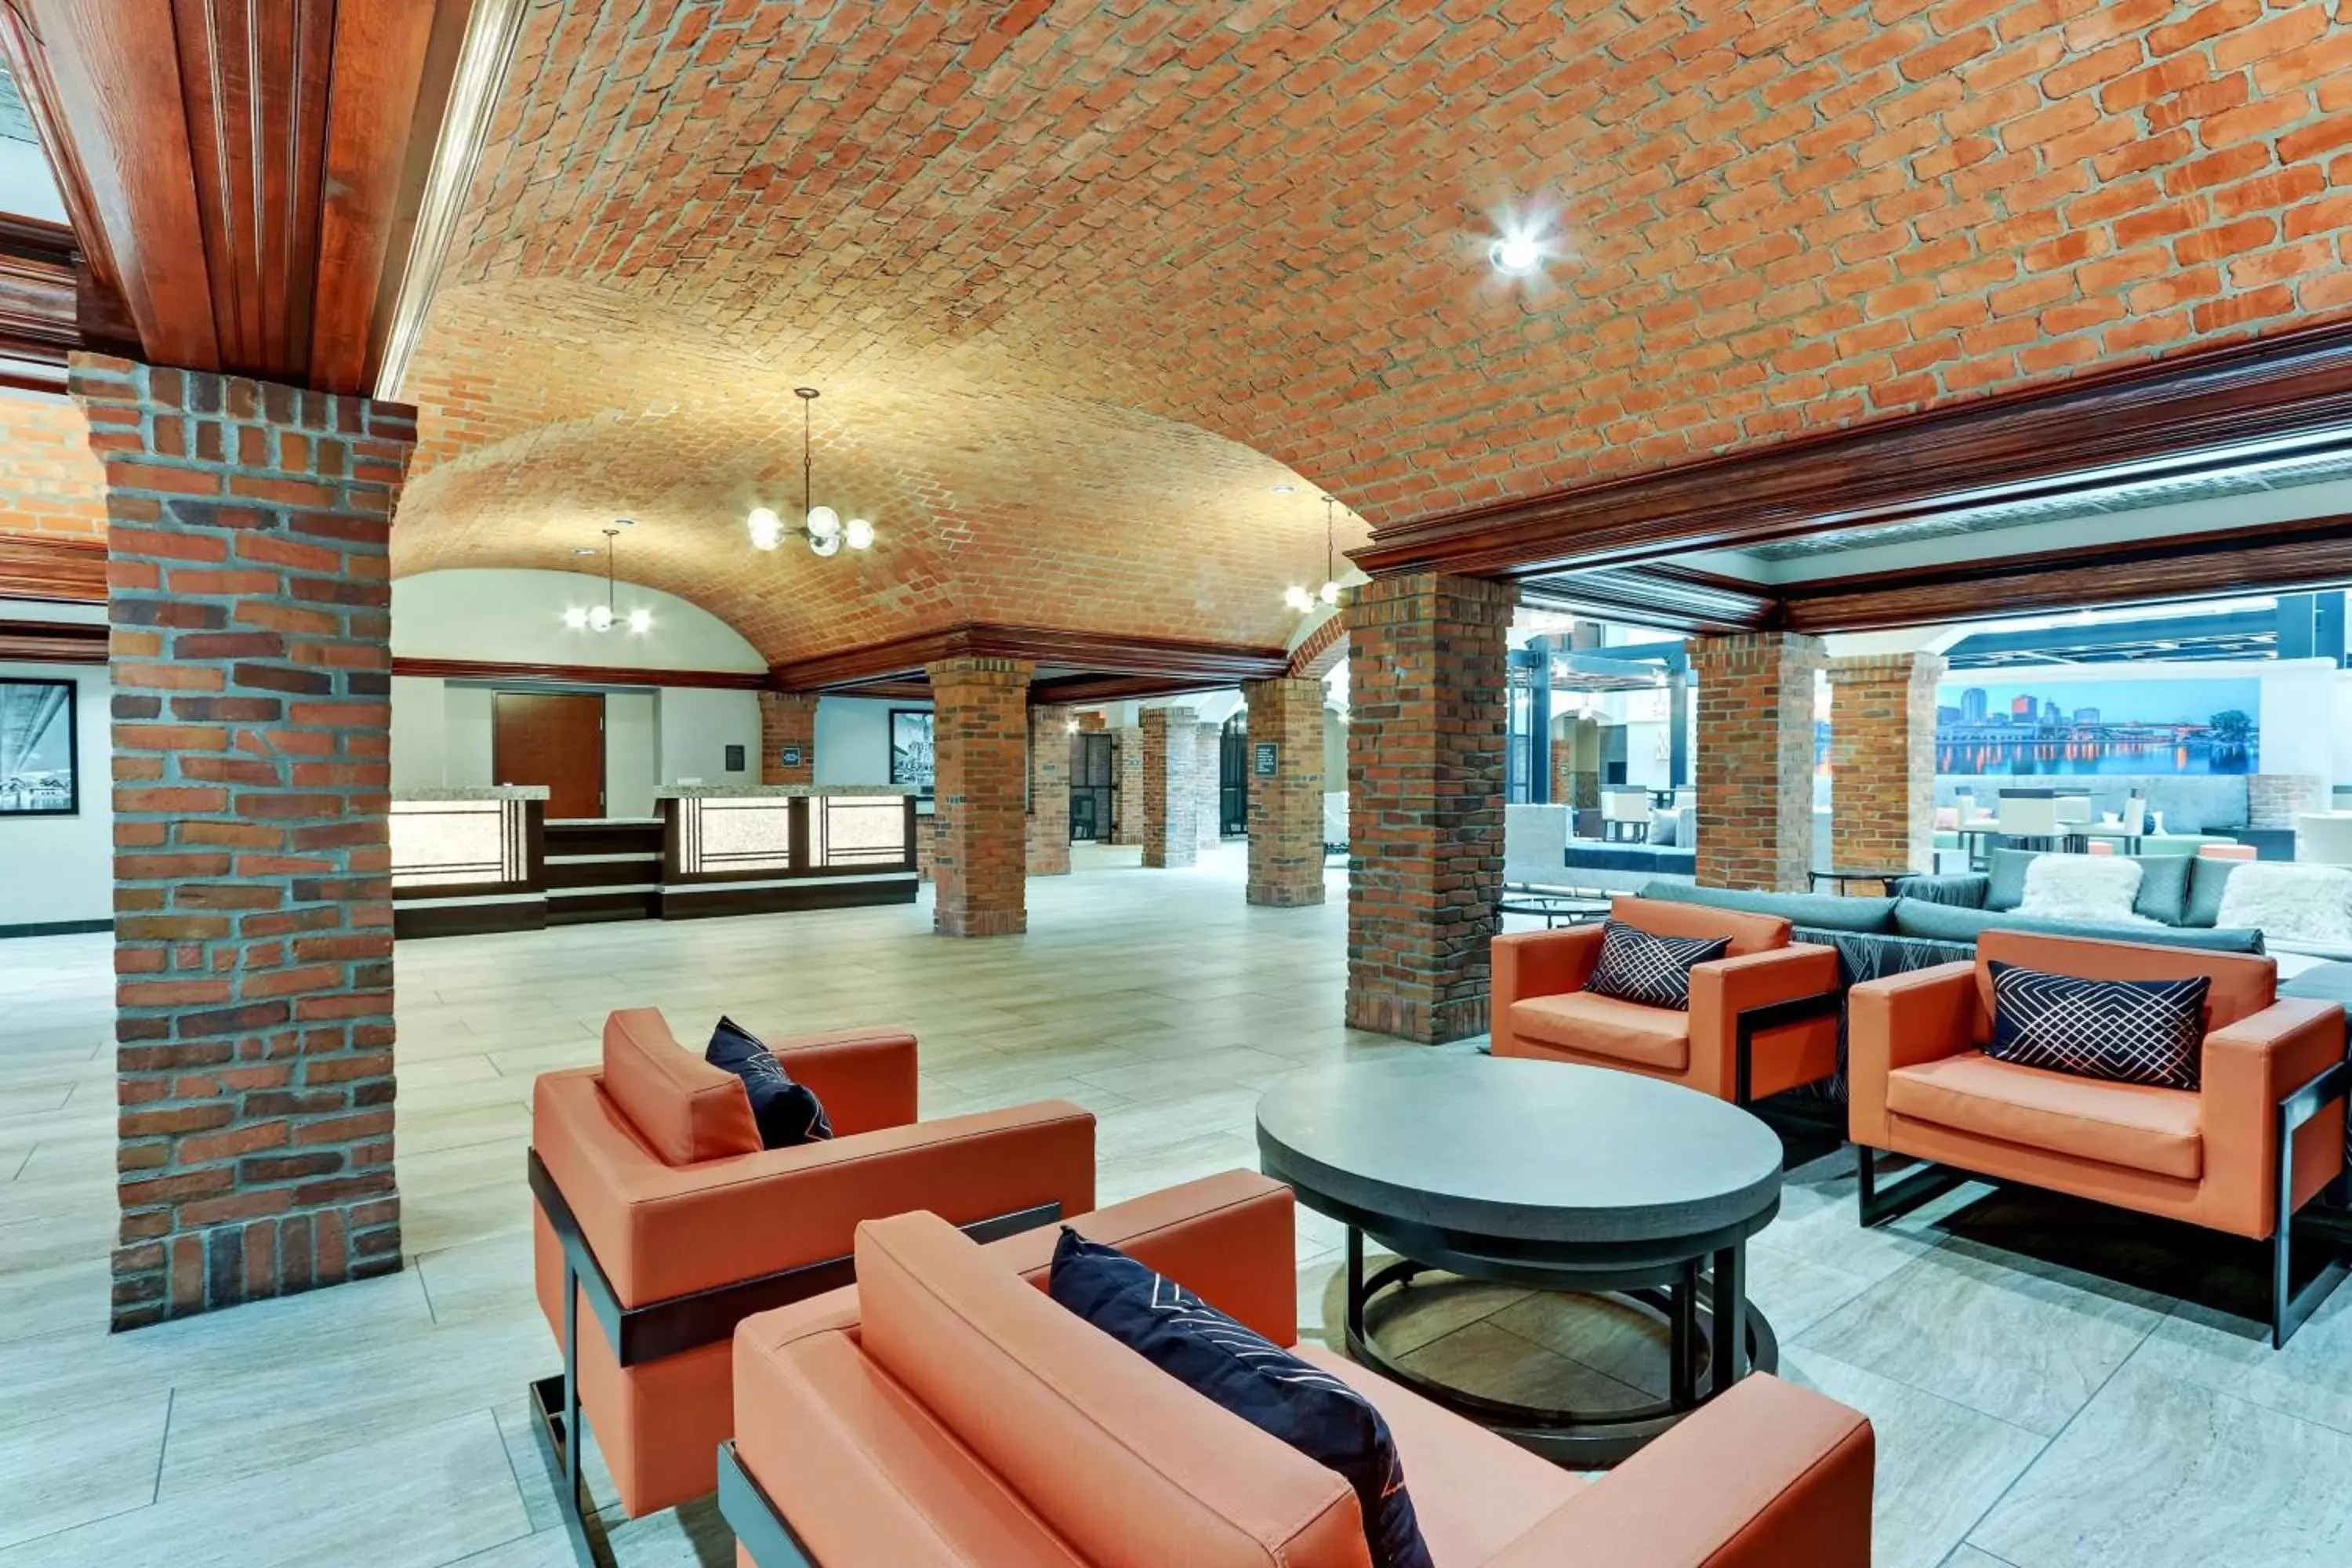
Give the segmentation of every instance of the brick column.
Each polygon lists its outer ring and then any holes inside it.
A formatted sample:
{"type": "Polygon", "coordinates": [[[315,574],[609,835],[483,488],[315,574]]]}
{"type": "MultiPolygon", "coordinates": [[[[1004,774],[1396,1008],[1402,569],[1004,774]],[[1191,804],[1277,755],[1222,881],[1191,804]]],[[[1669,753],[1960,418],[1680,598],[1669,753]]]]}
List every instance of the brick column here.
{"type": "Polygon", "coordinates": [[[1034,667],[1026,660],[967,657],[944,660],[927,666],[935,710],[937,826],[934,854],[935,929],[942,936],[972,937],[1018,933],[1025,930],[1027,690],[1034,667]]]}
{"type": "Polygon", "coordinates": [[[761,730],[761,782],[764,784],[814,784],[814,721],[818,699],[814,694],[764,692],[759,693],[761,730]],[[797,752],[797,762],[786,764],[782,755],[787,748],[797,752]]]}
{"type": "Polygon", "coordinates": [[[2252,829],[2295,830],[2299,815],[2326,809],[2324,782],[2315,775],[2265,773],[2247,776],[2248,826],[2252,829]]]}
{"type": "Polygon", "coordinates": [[[1196,863],[1198,846],[1193,778],[1197,751],[1194,710],[1165,707],[1143,710],[1139,716],[1140,800],[1139,822],[1145,868],[1185,868],[1196,863]]]}
{"type": "Polygon", "coordinates": [[[1812,828],[1814,677],[1823,660],[1820,639],[1790,633],[1759,633],[1693,639],[1690,648],[1698,704],[1696,880],[1700,885],[1769,890],[1802,890],[1807,887],[1812,828]]]}
{"type": "Polygon", "coordinates": [[[107,474],[116,926],[120,1233],[112,1261],[112,1325],[120,1330],[399,1268],[399,1205],[394,1175],[393,921],[388,868],[390,520],[416,434],[411,407],[77,354],[68,379],[107,474]]]}
{"type": "Polygon", "coordinates": [[[1351,721],[1349,731],[1350,847],[1347,1021],[1351,1026],[1433,1043],[1480,1033],[1487,1026],[1489,954],[1502,879],[1506,731],[1506,637],[1516,594],[1503,584],[1425,574],[1375,581],[1350,592],[1344,600],[1349,651],[1351,721]]]}
{"type": "Polygon", "coordinates": [[[1223,724],[1203,722],[1197,726],[1195,759],[1193,772],[1196,839],[1201,851],[1215,850],[1222,843],[1223,724]]]}
{"type": "Polygon", "coordinates": [[[1832,689],[1831,730],[1832,864],[1843,868],[1933,870],[1936,694],[1946,663],[1934,654],[1908,653],[1832,658],[1826,665],[1832,689]]]}
{"type": "Polygon", "coordinates": [[[1069,789],[1074,737],[1072,710],[1066,706],[1033,706],[1029,711],[1029,804],[1026,843],[1026,870],[1028,875],[1065,875],[1070,872],[1069,789]]]}
{"type": "Polygon", "coordinates": [[[1118,728],[1116,752],[1118,785],[1115,804],[1115,819],[1112,842],[1117,845],[1140,845],[1142,841],[1143,751],[1140,729],[1135,725],[1118,728]]]}
{"type": "Polygon", "coordinates": [[[1322,805],[1324,788],[1323,683],[1315,678],[1284,678],[1244,683],[1251,747],[1270,742],[1276,746],[1276,773],[1269,778],[1248,772],[1248,902],[1283,908],[1325,902],[1322,805]]]}

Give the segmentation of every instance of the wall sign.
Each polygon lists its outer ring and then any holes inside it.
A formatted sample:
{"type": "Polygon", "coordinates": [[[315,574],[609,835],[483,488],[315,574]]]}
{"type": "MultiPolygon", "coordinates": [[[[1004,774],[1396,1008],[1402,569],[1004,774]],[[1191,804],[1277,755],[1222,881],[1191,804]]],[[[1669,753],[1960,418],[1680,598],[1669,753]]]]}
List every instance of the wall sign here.
{"type": "Polygon", "coordinates": [[[1256,777],[1266,778],[1277,776],[1279,747],[1277,742],[1261,742],[1253,743],[1253,773],[1256,777]]]}
{"type": "Polygon", "coordinates": [[[790,746],[780,749],[780,765],[788,768],[801,766],[803,756],[803,747],[790,746]]]}

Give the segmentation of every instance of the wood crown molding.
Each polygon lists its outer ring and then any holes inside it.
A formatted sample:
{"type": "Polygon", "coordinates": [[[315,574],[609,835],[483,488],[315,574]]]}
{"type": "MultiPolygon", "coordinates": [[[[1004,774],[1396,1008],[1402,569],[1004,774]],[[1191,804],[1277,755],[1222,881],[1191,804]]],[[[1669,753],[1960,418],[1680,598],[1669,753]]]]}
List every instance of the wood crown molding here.
{"type": "Polygon", "coordinates": [[[2046,498],[2111,488],[2133,479],[2210,471],[2241,464],[2257,445],[2266,457],[2352,451],[2352,321],[2278,332],[2252,342],[2205,350],[1720,455],[1660,469],[1379,528],[1349,558],[1375,576],[1423,571],[1509,578],[1643,561],[1699,548],[1734,548],[1792,536],[1905,521],[2000,500],[2046,498]]]}
{"type": "Polygon", "coordinates": [[[514,681],[604,687],[667,687],[757,690],[768,689],[769,678],[763,673],[752,672],[497,661],[395,656],[391,663],[394,677],[490,681],[514,681]]]}
{"type": "Polygon", "coordinates": [[[1011,658],[1062,668],[1088,676],[1144,677],[1175,684],[1160,690],[1202,689],[1281,675],[1287,662],[1281,648],[968,622],[940,630],[776,665],[770,671],[770,683],[777,689],[800,691],[838,689],[922,675],[925,666],[941,659],[963,657],[1011,658]]]}
{"type": "Polygon", "coordinates": [[[187,5],[166,0],[10,0],[0,30],[88,256],[94,302],[83,302],[86,329],[111,293],[139,355],[152,363],[248,375],[337,393],[373,393],[415,250],[413,241],[475,0],[408,0],[401,5],[187,5]]]}
{"type": "Polygon", "coordinates": [[[101,542],[0,534],[0,597],[82,603],[103,603],[107,597],[107,549],[101,542]]]}
{"type": "Polygon", "coordinates": [[[0,620],[0,662],[34,662],[80,665],[105,665],[109,658],[109,629],[104,624],[94,624],[0,620]]]}

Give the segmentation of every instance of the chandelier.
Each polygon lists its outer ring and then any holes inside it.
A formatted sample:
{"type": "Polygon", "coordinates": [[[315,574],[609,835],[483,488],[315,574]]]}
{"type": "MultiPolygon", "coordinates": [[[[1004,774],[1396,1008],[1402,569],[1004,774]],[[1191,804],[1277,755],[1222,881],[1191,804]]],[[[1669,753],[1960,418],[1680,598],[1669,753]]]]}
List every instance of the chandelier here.
{"type": "Polygon", "coordinates": [[[1323,497],[1326,511],[1327,574],[1320,588],[1312,592],[1301,584],[1293,584],[1285,590],[1285,603],[1299,614],[1313,614],[1319,608],[1337,605],[1339,591],[1336,570],[1335,525],[1336,499],[1328,494],[1323,497]]]}
{"type": "Polygon", "coordinates": [[[779,549],[787,532],[803,535],[814,553],[825,558],[835,554],[845,543],[852,551],[863,551],[872,546],[877,533],[872,522],[863,518],[852,518],[845,523],[834,508],[813,505],[813,455],[810,410],[820,391],[811,387],[795,387],[794,392],[803,407],[803,525],[788,529],[777,512],[765,505],[752,508],[747,519],[751,542],[756,548],[766,552],[779,549]]]}
{"type": "MultiPolygon", "coordinates": [[[[562,616],[567,628],[602,635],[609,633],[624,623],[632,635],[643,636],[649,632],[654,621],[649,608],[636,607],[622,616],[615,607],[614,542],[624,528],[633,525],[633,519],[621,518],[602,531],[607,542],[604,552],[606,561],[606,597],[604,604],[566,608],[562,616]]],[[[577,555],[592,555],[598,552],[592,548],[584,547],[574,551],[577,555]]]]}

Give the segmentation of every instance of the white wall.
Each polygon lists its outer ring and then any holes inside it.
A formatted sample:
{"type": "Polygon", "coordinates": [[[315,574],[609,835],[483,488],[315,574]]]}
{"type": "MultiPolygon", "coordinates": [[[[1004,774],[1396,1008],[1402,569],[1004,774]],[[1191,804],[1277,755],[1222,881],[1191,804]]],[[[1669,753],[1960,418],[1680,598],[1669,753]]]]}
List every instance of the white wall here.
{"type": "Polygon", "coordinates": [[[814,721],[814,782],[820,784],[881,784],[889,783],[888,713],[893,708],[929,710],[930,703],[900,700],[876,700],[821,696],[814,721]]]}
{"type": "MultiPolygon", "coordinates": [[[[768,666],[753,646],[717,616],[674,595],[621,581],[614,598],[623,614],[638,605],[653,610],[653,628],[642,637],[621,630],[601,635],[564,626],[565,608],[600,604],[606,595],[602,574],[523,570],[448,570],[402,577],[393,584],[392,641],[394,656],[679,669],[763,671],[768,666]]],[[[621,540],[624,565],[629,541],[621,540]]]]}
{"type": "Polygon", "coordinates": [[[2338,771],[2336,765],[2335,690],[2340,673],[2329,659],[2302,659],[2261,665],[2258,763],[2261,773],[2311,775],[2319,779],[2323,796],[2336,779],[2352,780],[2352,774],[2338,771]]]}
{"type": "Polygon", "coordinates": [[[395,676],[391,682],[391,782],[394,792],[445,786],[452,782],[447,775],[447,721],[445,680],[395,676]]]}
{"type": "Polygon", "coordinates": [[[76,685],[79,814],[73,816],[0,817],[0,927],[110,920],[112,900],[112,829],[110,730],[110,684],[104,667],[0,663],[0,676],[47,680],[71,679],[76,685]]]}
{"type": "MultiPolygon", "coordinates": [[[[647,691],[614,691],[604,694],[605,811],[608,817],[648,817],[657,815],[652,792],[659,772],[659,710],[663,694],[647,691]]],[[[752,727],[758,728],[755,707],[752,727]]]]}
{"type": "Polygon", "coordinates": [[[714,784],[759,782],[761,729],[757,693],[751,691],[666,687],[658,695],[656,727],[660,782],[670,784],[689,779],[714,784]],[[730,743],[742,747],[743,767],[731,773],[725,767],[725,747],[730,743]]]}

